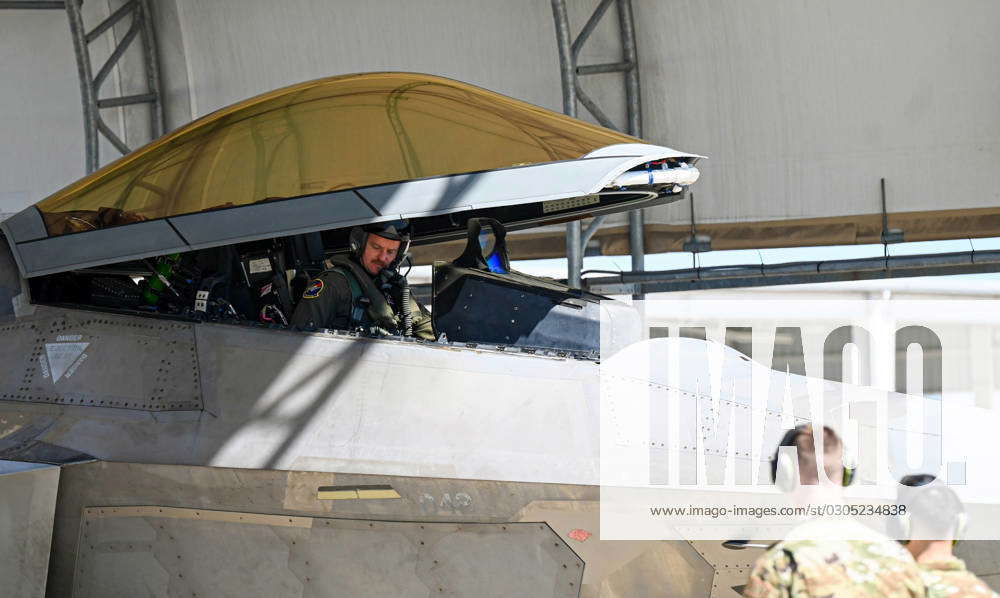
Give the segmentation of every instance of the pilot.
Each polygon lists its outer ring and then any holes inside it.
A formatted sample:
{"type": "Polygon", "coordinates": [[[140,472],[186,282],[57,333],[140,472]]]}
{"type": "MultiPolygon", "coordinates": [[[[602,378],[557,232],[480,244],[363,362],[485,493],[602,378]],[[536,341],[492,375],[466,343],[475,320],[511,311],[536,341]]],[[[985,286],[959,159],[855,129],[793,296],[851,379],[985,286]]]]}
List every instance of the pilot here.
{"type": "Polygon", "coordinates": [[[952,548],[963,532],[966,522],[964,507],[954,491],[929,474],[908,475],[902,479],[897,504],[907,506],[907,512],[900,517],[901,537],[906,543],[907,550],[912,554],[921,570],[928,598],[950,597],[959,598],[974,596],[985,598],[998,598],[996,594],[982,581],[966,569],[964,562],[953,555],[952,548]]]}
{"type": "Polygon", "coordinates": [[[349,237],[349,255],[330,259],[330,268],[309,282],[293,314],[292,325],[304,328],[323,328],[345,330],[361,329],[368,333],[386,335],[408,335],[427,340],[435,340],[430,313],[411,296],[405,277],[397,270],[409,246],[408,223],[403,220],[352,228],[349,237]]]}
{"type": "MultiPolygon", "coordinates": [[[[743,595],[755,598],[853,596],[915,597],[924,595],[924,587],[918,567],[909,553],[898,543],[850,518],[827,516],[808,520],[792,529],[784,539],[767,550],[756,562],[743,595]]],[[[788,494],[796,506],[842,504],[842,486],[854,473],[843,466],[841,441],[834,431],[827,427],[819,429],[808,424],[787,431],[772,462],[772,472],[776,485],[788,494]],[[816,432],[820,432],[824,476],[820,476],[815,446],[816,432]],[[795,451],[781,449],[794,446],[795,451]],[[795,480],[796,467],[799,480],[795,480]]]]}

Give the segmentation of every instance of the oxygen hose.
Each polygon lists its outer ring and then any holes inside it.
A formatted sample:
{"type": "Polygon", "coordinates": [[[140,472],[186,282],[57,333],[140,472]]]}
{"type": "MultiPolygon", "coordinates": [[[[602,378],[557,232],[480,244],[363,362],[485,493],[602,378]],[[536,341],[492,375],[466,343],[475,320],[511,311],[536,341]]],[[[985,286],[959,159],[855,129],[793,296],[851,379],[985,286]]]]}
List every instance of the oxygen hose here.
{"type": "Polygon", "coordinates": [[[404,329],[404,336],[413,336],[412,326],[411,297],[410,287],[405,277],[402,277],[402,309],[404,329]]]}

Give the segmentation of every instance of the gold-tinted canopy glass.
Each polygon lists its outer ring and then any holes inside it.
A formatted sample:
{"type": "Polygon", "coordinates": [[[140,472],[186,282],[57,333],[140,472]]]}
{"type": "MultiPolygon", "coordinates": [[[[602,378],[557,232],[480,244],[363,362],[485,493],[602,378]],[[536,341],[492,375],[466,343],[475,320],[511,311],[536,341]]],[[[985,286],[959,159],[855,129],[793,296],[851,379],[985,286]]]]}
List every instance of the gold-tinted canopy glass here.
{"type": "Polygon", "coordinates": [[[482,171],[513,166],[579,158],[595,149],[618,143],[636,143],[637,139],[464,83],[435,76],[404,73],[375,73],[325,78],[270,92],[212,113],[128,155],[37,203],[50,235],[84,231],[157,218],[426,177],[482,171]]]}

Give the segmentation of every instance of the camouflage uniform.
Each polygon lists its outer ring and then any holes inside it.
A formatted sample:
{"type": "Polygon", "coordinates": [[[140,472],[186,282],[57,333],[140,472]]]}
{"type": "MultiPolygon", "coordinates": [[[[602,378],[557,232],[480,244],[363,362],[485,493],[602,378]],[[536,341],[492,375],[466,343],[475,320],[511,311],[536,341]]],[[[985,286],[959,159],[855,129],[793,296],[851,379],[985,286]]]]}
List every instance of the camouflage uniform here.
{"type": "Polygon", "coordinates": [[[992,598],[1000,598],[997,593],[993,592],[984,582],[966,569],[965,564],[961,559],[955,558],[951,560],[919,564],[926,589],[928,598],[964,598],[969,597],[992,598]]]}
{"type": "Polygon", "coordinates": [[[899,544],[852,521],[826,522],[817,521],[805,524],[796,529],[783,541],[770,548],[756,563],[743,595],[752,598],[833,598],[871,596],[882,596],[896,598],[913,598],[925,596],[924,585],[918,568],[909,553],[899,544]],[[831,524],[839,527],[839,538],[828,535],[831,524]]]}

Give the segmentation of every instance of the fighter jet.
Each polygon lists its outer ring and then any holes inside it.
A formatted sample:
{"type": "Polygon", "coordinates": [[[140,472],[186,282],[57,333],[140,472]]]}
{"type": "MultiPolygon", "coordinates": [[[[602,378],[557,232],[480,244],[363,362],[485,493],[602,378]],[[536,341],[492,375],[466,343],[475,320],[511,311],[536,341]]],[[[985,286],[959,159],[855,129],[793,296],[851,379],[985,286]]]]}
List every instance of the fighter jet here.
{"type": "Polygon", "coordinates": [[[7,530],[2,542],[4,591],[17,596],[732,596],[732,571],[745,572],[758,551],[735,552],[742,566],[716,571],[718,543],[601,541],[598,532],[600,318],[616,318],[617,305],[564,284],[511,271],[505,232],[674,202],[698,179],[697,155],[654,145],[451,79],[406,73],[374,73],[321,79],[273,91],[212,113],[87,176],[0,223],[4,241],[0,250],[0,456],[8,472],[0,477],[7,530]],[[366,335],[352,330],[298,330],[287,319],[309,280],[346,247],[351,227],[407,219],[415,246],[465,238],[465,251],[434,266],[432,310],[438,342],[366,335]]]}

